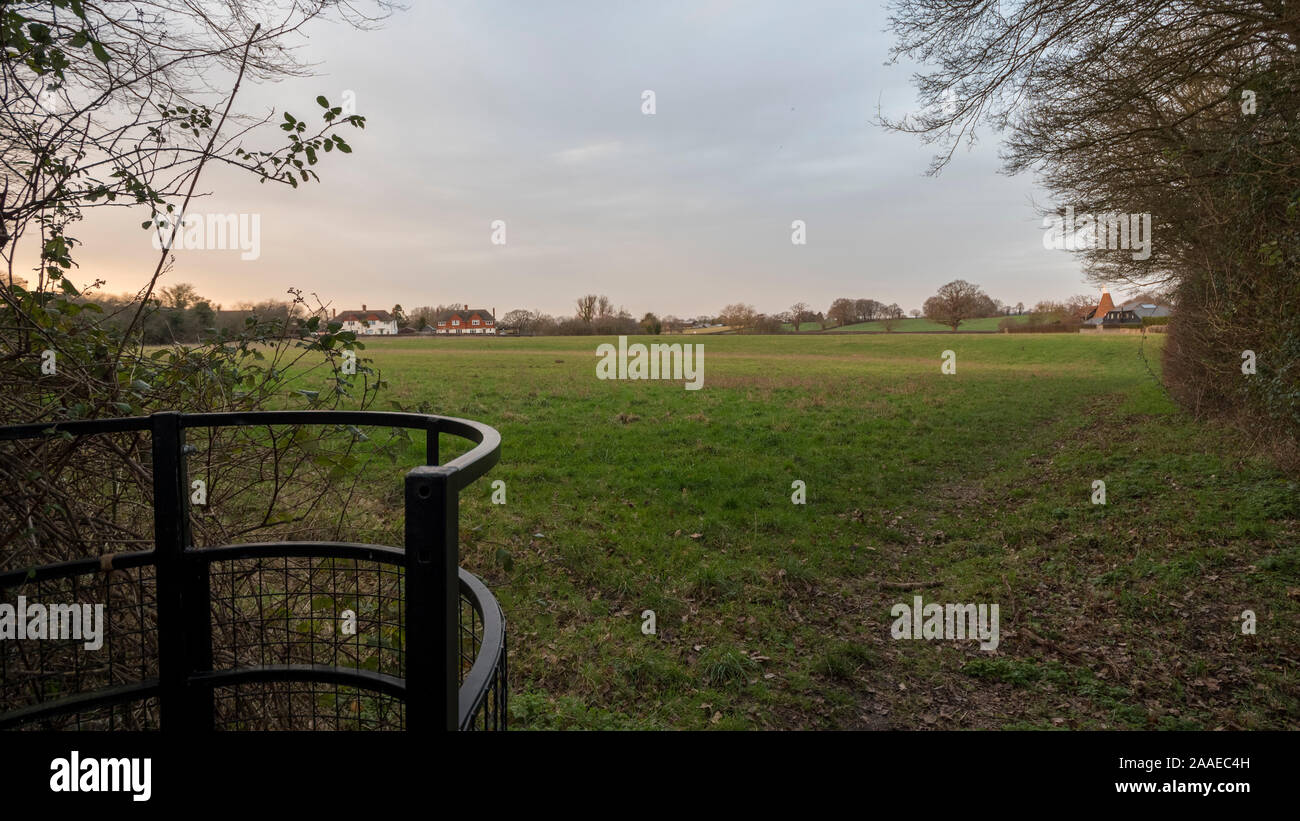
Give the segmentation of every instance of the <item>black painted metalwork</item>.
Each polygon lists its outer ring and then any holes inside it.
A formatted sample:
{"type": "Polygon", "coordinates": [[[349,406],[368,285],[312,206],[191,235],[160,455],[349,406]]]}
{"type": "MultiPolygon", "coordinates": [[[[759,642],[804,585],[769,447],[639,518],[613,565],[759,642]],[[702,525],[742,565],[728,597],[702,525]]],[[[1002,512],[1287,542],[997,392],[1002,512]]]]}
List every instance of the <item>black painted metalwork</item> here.
{"type": "Polygon", "coordinates": [[[490,469],[499,458],[500,436],[493,428],[467,419],[406,413],[327,411],[271,411],[203,414],[158,413],[151,416],[0,427],[0,441],[147,431],[152,439],[155,542],[152,550],[122,553],[0,573],[0,594],[6,599],[47,584],[75,592],[100,584],[103,602],[122,600],[114,586],[130,586],[140,629],[115,637],[133,663],[130,670],[74,665],[72,693],[66,693],[69,672],[43,669],[44,654],[17,671],[6,647],[0,649],[0,728],[159,729],[170,732],[202,732],[217,729],[259,729],[244,718],[243,701],[252,697],[287,708],[278,726],[288,729],[335,727],[428,730],[507,729],[506,622],[497,601],[481,581],[458,566],[458,492],[490,469]],[[396,427],[425,431],[427,463],[405,475],[405,547],[337,542],[260,542],[197,548],[192,544],[184,442],[186,429],[270,425],[343,425],[396,427]],[[290,647],[289,618],[261,612],[268,578],[288,577],[294,559],[320,561],[311,571],[352,580],[351,590],[386,590],[404,640],[370,669],[350,664],[320,662],[321,647],[290,647]],[[473,449],[443,465],[437,465],[440,433],[474,441],[473,449]],[[270,634],[286,636],[275,663],[266,661],[270,634]],[[241,631],[260,637],[261,645],[240,644],[241,631]],[[216,650],[236,663],[216,668],[216,650]],[[216,648],[215,627],[229,638],[216,648]],[[238,663],[253,654],[261,656],[259,663],[238,663]],[[244,625],[256,610],[256,625],[244,625]]]}

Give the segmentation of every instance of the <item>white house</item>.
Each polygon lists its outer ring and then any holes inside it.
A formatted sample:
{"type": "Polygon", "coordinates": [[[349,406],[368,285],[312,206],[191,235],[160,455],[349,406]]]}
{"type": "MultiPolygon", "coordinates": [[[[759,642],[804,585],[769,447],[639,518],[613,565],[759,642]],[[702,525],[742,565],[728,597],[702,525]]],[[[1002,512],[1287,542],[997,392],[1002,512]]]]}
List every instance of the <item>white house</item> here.
{"type": "Polygon", "coordinates": [[[397,335],[398,329],[396,318],[386,311],[369,311],[364,303],[360,311],[350,310],[339,313],[333,317],[332,321],[342,323],[342,330],[354,332],[359,335],[397,335]]]}

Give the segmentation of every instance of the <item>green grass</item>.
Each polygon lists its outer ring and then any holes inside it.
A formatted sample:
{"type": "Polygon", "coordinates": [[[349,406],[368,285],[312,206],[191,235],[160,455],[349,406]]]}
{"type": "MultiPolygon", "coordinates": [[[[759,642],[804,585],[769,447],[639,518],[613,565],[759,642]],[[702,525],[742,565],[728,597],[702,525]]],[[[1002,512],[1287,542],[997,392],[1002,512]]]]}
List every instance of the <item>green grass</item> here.
{"type": "MultiPolygon", "coordinates": [[[[461,495],[461,563],[493,588],[509,618],[513,720],[524,728],[989,727],[1298,727],[1298,615],[1300,487],[1221,428],[1193,422],[1175,410],[1138,358],[1139,337],[1083,338],[1074,335],[826,336],[725,336],[706,338],[704,390],[686,391],[680,382],[596,380],[596,338],[367,340],[367,351],[389,384],[388,400],[493,424],[504,437],[499,465],[461,495]],[[890,607],[915,595],[881,588],[880,581],[936,583],[920,591],[926,602],[989,602],[1001,607],[1001,645],[992,655],[966,641],[892,641],[890,607]],[[1241,635],[1237,617],[1247,608],[1258,615],[1257,635],[1241,635]],[[1106,481],[1107,506],[1090,504],[1092,480],[1106,481]],[[957,375],[940,374],[940,353],[957,352],[957,375]],[[489,503],[494,479],[507,482],[507,505],[489,503]],[[795,479],[807,484],[807,505],[790,503],[795,479]],[[657,634],[642,633],[642,612],[655,610],[657,634]]],[[[403,467],[385,464],[374,479],[397,486],[403,467]]],[[[1160,338],[1144,342],[1158,369],[1160,338]]],[[[461,450],[444,437],[444,459],[461,450]]],[[[418,439],[403,465],[419,460],[418,439]]]]}
{"type": "MultiPolygon", "coordinates": [[[[798,330],[801,332],[818,331],[822,330],[822,324],[815,321],[806,322],[800,323],[798,330]]],[[[787,322],[782,325],[783,330],[790,331],[794,330],[794,324],[787,322]]]]}

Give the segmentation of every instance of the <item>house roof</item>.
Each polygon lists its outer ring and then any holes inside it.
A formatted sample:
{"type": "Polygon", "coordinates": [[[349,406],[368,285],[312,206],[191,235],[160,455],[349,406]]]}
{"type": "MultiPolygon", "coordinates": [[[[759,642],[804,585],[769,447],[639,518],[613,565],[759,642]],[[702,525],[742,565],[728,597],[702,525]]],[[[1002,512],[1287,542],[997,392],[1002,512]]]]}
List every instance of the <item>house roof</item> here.
{"type": "Polygon", "coordinates": [[[394,317],[386,311],[378,310],[380,311],[370,310],[363,311],[357,310],[340,311],[332,320],[341,323],[350,321],[367,322],[375,321],[384,322],[394,321],[394,317]]]}
{"type": "Polygon", "coordinates": [[[468,317],[476,313],[484,317],[489,318],[495,321],[495,318],[491,311],[484,309],[455,309],[457,310],[446,311],[439,315],[435,320],[439,323],[444,322],[454,316],[468,317]]]}
{"type": "Polygon", "coordinates": [[[1115,310],[1115,306],[1108,291],[1103,289],[1099,304],[1083,317],[1084,324],[1093,325],[1099,324],[1104,316],[1110,311],[1115,310]]]}
{"type": "Polygon", "coordinates": [[[1121,309],[1134,311],[1139,317],[1163,317],[1172,315],[1171,309],[1167,306],[1149,302],[1143,302],[1139,300],[1134,300],[1120,306],[1121,309]]]}
{"type": "Polygon", "coordinates": [[[1131,310],[1116,307],[1103,316],[1102,325],[1121,324],[1140,324],[1141,320],[1138,314],[1131,310]]]}

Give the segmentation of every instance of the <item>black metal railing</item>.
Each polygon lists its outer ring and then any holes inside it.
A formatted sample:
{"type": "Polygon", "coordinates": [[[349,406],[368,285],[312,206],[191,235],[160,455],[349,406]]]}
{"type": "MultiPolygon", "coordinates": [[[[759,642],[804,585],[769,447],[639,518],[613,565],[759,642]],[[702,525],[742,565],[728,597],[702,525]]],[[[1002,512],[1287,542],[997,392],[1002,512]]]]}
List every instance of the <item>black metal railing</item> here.
{"type": "Polygon", "coordinates": [[[213,730],[277,728],[450,729],[506,729],[508,697],[505,618],[494,597],[478,578],[458,567],[459,492],[490,469],[499,458],[500,436],[494,428],[466,419],[406,413],[326,411],[273,411],[201,414],[158,413],[153,416],[0,427],[0,441],[144,431],[151,437],[154,533],[153,550],[125,552],[0,573],[0,604],[32,592],[34,602],[55,591],[76,601],[90,597],[109,606],[108,664],[90,664],[75,641],[56,654],[43,642],[0,641],[0,728],[213,730]],[[306,541],[244,543],[198,548],[192,544],[184,439],[188,428],[306,425],[380,426],[426,431],[426,463],[405,474],[405,546],[306,541]],[[364,657],[346,642],[318,642],[311,626],[307,642],[295,630],[290,588],[297,601],[317,595],[367,597],[376,602],[369,626],[398,636],[364,657]],[[476,446],[445,464],[439,464],[439,434],[468,438],[476,446]],[[268,594],[280,602],[267,613],[268,594]]]}

